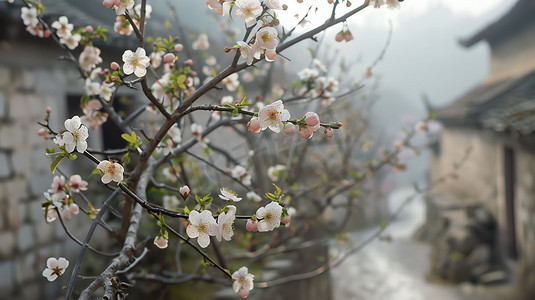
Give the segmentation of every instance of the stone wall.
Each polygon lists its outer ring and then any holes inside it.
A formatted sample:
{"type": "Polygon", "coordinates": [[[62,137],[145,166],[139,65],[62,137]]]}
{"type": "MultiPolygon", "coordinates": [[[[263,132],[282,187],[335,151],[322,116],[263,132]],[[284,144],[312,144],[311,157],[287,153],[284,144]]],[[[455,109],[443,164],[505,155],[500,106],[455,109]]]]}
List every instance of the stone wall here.
{"type": "MultiPolygon", "coordinates": [[[[61,287],[66,284],[68,277],[59,278],[56,282],[50,283],[40,273],[46,268],[46,258],[64,256],[73,263],[79,250],[79,246],[67,239],[60,224],[56,221],[48,225],[44,219],[44,213],[40,205],[43,200],[43,192],[49,188],[53,177],[49,168],[51,160],[45,156],[44,149],[53,145],[36,134],[40,126],[36,123],[43,119],[47,105],[53,108],[52,127],[61,128],[66,112],[66,97],[69,92],[66,87],[80,86],[75,82],[78,76],[60,68],[38,67],[29,67],[15,68],[0,60],[0,115],[0,279],[0,299],[36,299],[37,294],[41,299],[53,299],[63,292],[61,287]]],[[[78,215],[82,218],[73,218],[69,226],[79,238],[83,238],[82,232],[86,229],[82,224],[83,215],[78,215]]],[[[68,164],[64,164],[65,170],[68,172],[68,164]]]]}

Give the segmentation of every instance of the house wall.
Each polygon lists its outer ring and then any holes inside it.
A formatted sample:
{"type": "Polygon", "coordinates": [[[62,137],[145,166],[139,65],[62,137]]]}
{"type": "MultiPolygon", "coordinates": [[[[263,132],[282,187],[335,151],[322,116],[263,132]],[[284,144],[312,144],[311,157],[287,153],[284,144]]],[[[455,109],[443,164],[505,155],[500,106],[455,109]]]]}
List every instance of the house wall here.
{"type": "Polygon", "coordinates": [[[519,260],[518,267],[519,274],[518,278],[520,283],[531,299],[535,297],[535,206],[535,167],[535,155],[531,152],[521,149],[517,151],[517,161],[516,165],[517,173],[517,178],[515,190],[516,212],[517,245],[519,253],[519,260]]]}
{"type": "Polygon", "coordinates": [[[456,173],[457,179],[448,178],[445,182],[439,184],[433,188],[432,193],[437,194],[448,195],[457,200],[464,205],[472,203],[484,203],[487,209],[491,212],[496,213],[497,209],[496,197],[498,190],[496,175],[498,168],[498,149],[496,143],[490,138],[483,136],[480,131],[465,129],[447,127],[442,130],[440,138],[440,151],[439,155],[433,155],[432,160],[432,166],[430,170],[431,180],[433,182],[451,173],[456,173]],[[462,161],[463,157],[467,156],[467,151],[469,151],[467,158],[456,172],[454,166],[462,161]]]}

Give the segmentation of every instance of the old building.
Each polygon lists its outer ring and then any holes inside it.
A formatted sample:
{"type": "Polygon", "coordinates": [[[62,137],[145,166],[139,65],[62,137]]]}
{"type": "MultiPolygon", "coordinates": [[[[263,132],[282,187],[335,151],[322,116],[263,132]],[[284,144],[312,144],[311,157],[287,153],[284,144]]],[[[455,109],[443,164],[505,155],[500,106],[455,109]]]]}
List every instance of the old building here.
{"type": "Polygon", "coordinates": [[[432,274],[441,278],[459,282],[487,283],[516,279],[525,293],[535,298],[535,92],[535,2],[528,0],[519,0],[507,14],[471,37],[461,41],[462,46],[469,47],[478,43],[487,43],[490,49],[490,69],[487,77],[475,88],[448,106],[438,110],[437,117],[445,125],[432,159],[431,176],[432,181],[448,173],[458,178],[437,186],[429,195],[428,230],[441,237],[435,239],[432,274]],[[468,151],[467,158],[457,171],[455,169],[468,151]]]}

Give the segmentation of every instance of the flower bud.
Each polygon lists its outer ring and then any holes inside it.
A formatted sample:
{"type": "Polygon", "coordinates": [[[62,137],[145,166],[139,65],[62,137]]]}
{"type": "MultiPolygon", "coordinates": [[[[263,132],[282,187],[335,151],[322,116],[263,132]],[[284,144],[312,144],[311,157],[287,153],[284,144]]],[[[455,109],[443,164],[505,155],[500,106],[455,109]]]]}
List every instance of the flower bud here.
{"type": "Polygon", "coordinates": [[[163,60],[166,63],[173,63],[175,60],[175,55],[171,53],[168,53],[164,55],[163,60]]]}
{"type": "Polygon", "coordinates": [[[305,121],[308,127],[309,126],[313,127],[320,123],[319,116],[314,112],[307,112],[305,115],[305,121]]]}
{"type": "Polygon", "coordinates": [[[77,204],[73,203],[69,205],[69,210],[71,214],[75,214],[75,215],[79,213],[79,206],[77,204]]]}
{"type": "Polygon", "coordinates": [[[191,76],[195,77],[199,74],[195,71],[192,71],[191,74],[191,76]]]}
{"type": "Polygon", "coordinates": [[[334,129],[330,127],[326,127],[328,128],[325,128],[324,133],[326,137],[330,139],[331,138],[333,138],[334,134],[334,129]]]}
{"type": "Polygon", "coordinates": [[[307,127],[305,128],[300,128],[299,133],[302,138],[306,139],[310,139],[313,135],[314,131],[311,128],[307,127]]]}
{"type": "Polygon", "coordinates": [[[286,225],[290,224],[291,220],[291,216],[288,215],[288,216],[283,217],[281,221],[286,225]]]}
{"type": "Polygon", "coordinates": [[[112,62],[110,65],[111,69],[116,70],[117,70],[121,67],[120,66],[117,62],[112,62]]]}
{"type": "Polygon", "coordinates": [[[248,220],[246,224],[246,230],[250,232],[257,232],[258,230],[258,222],[255,220],[248,220]]]}
{"type": "Polygon", "coordinates": [[[348,42],[352,40],[353,40],[353,36],[351,32],[349,31],[351,30],[346,30],[348,31],[345,31],[344,35],[346,42],[348,42]]]}
{"type": "Polygon", "coordinates": [[[174,47],[174,51],[178,52],[182,52],[184,48],[185,47],[181,44],[175,44],[174,47]]]}
{"type": "Polygon", "coordinates": [[[283,130],[285,134],[293,134],[295,133],[297,129],[297,125],[295,125],[291,123],[286,123],[284,126],[283,130]]]}
{"type": "Polygon", "coordinates": [[[45,136],[46,134],[46,130],[44,128],[40,128],[42,129],[39,129],[37,133],[39,137],[40,136],[45,136]]]}
{"type": "Polygon", "coordinates": [[[89,25],[85,27],[83,31],[83,32],[92,33],[94,32],[94,28],[90,25],[89,25]]]}
{"type": "Polygon", "coordinates": [[[114,5],[115,0],[104,0],[103,3],[104,6],[111,9],[114,5]]]}
{"type": "Polygon", "coordinates": [[[179,192],[184,200],[189,196],[190,192],[190,188],[186,185],[182,187],[179,190],[179,192]]]}
{"type": "Polygon", "coordinates": [[[46,109],[46,113],[49,113],[47,114],[51,113],[52,110],[50,106],[49,105],[46,109]]]}
{"type": "Polygon", "coordinates": [[[345,32],[341,31],[337,33],[335,37],[335,41],[337,42],[341,42],[345,39],[344,34],[344,33],[345,32]]]}
{"type": "Polygon", "coordinates": [[[261,128],[260,123],[260,119],[257,117],[252,117],[249,123],[248,131],[253,132],[251,133],[256,133],[260,132],[261,128]]]}
{"type": "Polygon", "coordinates": [[[186,59],[188,60],[184,61],[184,65],[191,66],[193,65],[193,60],[191,59],[186,59]]]}
{"type": "Polygon", "coordinates": [[[44,32],[44,37],[46,38],[50,37],[51,34],[50,31],[46,30],[44,32]]]}
{"type": "Polygon", "coordinates": [[[158,248],[163,249],[167,248],[168,246],[168,240],[166,239],[162,236],[158,236],[154,239],[154,243],[158,248]]]}

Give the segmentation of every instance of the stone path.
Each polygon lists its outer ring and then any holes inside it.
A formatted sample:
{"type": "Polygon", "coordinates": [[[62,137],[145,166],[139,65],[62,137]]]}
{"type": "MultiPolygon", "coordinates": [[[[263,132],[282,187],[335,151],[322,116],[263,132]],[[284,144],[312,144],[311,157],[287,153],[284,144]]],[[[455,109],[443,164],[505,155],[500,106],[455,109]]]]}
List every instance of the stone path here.
{"type": "MultiPolygon", "coordinates": [[[[430,245],[411,240],[413,232],[423,223],[425,216],[425,207],[423,199],[419,198],[410,203],[398,220],[389,227],[386,232],[392,236],[392,242],[374,241],[358,253],[350,257],[340,266],[331,272],[333,287],[334,300],[361,300],[477,300],[498,300],[469,285],[461,289],[456,287],[431,283],[426,281],[425,276],[428,266],[428,255],[430,251],[430,245]]],[[[408,196],[412,194],[412,189],[398,190],[391,194],[389,201],[391,211],[408,196]]],[[[353,233],[350,238],[356,243],[370,235],[374,228],[353,233]]],[[[337,251],[338,245],[333,245],[332,249],[333,253],[337,251]]]]}

